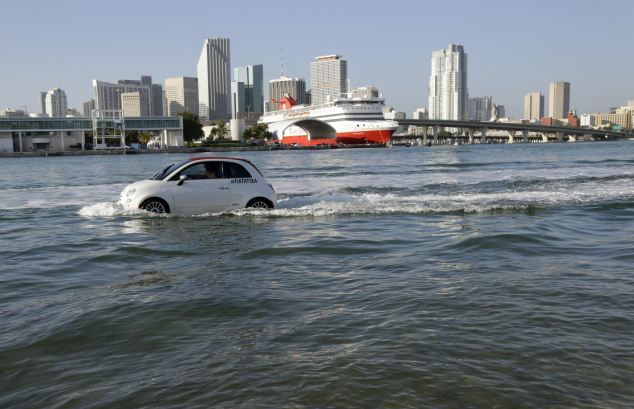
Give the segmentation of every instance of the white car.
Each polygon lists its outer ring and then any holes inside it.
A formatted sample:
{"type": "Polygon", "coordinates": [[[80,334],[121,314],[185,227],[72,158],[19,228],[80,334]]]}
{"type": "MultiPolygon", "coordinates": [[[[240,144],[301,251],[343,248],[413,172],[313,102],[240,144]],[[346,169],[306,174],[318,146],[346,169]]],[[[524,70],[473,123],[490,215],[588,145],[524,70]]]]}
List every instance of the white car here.
{"type": "Polygon", "coordinates": [[[267,182],[260,171],[247,159],[215,157],[194,157],[181,162],[170,165],[149,180],[144,180],[129,185],[121,192],[120,203],[126,209],[141,209],[155,213],[189,213],[222,212],[239,208],[255,208],[262,209],[275,208],[277,204],[276,194],[272,185],[267,182]]]}

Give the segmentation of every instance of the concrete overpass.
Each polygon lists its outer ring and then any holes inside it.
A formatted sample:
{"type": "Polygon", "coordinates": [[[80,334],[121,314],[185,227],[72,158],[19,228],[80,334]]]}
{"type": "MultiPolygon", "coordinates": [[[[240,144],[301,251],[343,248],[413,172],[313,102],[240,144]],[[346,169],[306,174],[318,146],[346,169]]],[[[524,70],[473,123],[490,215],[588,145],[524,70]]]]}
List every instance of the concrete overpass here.
{"type": "Polygon", "coordinates": [[[542,142],[555,141],[559,142],[566,141],[574,142],[581,138],[596,140],[616,140],[634,137],[633,133],[599,130],[587,128],[578,128],[558,126],[547,126],[540,124],[525,124],[500,122],[461,121],[447,120],[423,120],[405,119],[396,121],[402,126],[408,126],[413,132],[391,136],[393,140],[408,140],[422,138],[424,144],[428,144],[430,138],[436,143],[449,139],[453,140],[457,139],[463,142],[473,143],[477,142],[486,143],[493,139],[499,139],[508,143],[537,141],[542,142]],[[458,135],[441,136],[440,131],[445,128],[459,129],[458,135]],[[506,136],[497,135],[493,136],[486,134],[490,130],[506,131],[506,136]]]}

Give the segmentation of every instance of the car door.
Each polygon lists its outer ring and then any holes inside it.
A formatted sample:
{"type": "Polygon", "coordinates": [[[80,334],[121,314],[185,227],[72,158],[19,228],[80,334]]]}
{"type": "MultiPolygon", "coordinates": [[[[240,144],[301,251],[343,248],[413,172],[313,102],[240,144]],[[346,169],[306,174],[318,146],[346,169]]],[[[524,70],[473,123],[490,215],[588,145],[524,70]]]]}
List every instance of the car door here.
{"type": "Polygon", "coordinates": [[[229,180],[230,180],[231,194],[231,201],[233,206],[242,206],[246,205],[246,202],[255,195],[254,187],[257,180],[249,173],[245,167],[238,163],[225,161],[223,164],[223,176],[229,180]]]}
{"type": "Polygon", "coordinates": [[[178,180],[181,174],[187,175],[187,179],[180,185],[176,182],[173,189],[175,213],[193,213],[216,212],[223,211],[230,207],[231,194],[230,183],[229,179],[222,178],[221,167],[216,175],[210,177],[209,168],[215,166],[221,162],[207,162],[194,163],[179,173],[175,178],[178,180]]]}

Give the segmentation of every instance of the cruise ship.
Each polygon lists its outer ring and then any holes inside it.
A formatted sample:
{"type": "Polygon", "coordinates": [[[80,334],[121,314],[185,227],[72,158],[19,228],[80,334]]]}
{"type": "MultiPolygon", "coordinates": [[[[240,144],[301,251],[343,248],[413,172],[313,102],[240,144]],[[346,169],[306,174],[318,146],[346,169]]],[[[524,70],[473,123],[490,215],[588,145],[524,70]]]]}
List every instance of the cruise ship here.
{"type": "Polygon", "coordinates": [[[349,93],[344,97],[336,98],[324,104],[308,106],[304,105],[297,105],[292,97],[285,95],[279,103],[279,110],[267,112],[260,118],[259,122],[266,124],[274,139],[284,144],[308,146],[347,144],[387,144],[398,127],[398,122],[384,119],[383,114],[384,101],[381,97],[361,98],[353,98],[349,93]]]}

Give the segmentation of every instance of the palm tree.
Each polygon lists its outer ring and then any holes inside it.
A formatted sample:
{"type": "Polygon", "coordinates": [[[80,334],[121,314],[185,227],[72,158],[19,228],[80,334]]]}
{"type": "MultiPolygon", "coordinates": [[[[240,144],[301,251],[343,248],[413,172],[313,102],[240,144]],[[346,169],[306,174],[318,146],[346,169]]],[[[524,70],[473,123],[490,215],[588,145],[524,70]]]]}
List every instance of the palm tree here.
{"type": "Polygon", "coordinates": [[[219,140],[224,140],[226,135],[227,135],[228,131],[226,124],[223,120],[220,120],[214,129],[215,129],[219,140]]]}
{"type": "Polygon", "coordinates": [[[142,132],[139,136],[139,141],[145,145],[147,146],[148,143],[154,139],[154,137],[151,133],[147,132],[142,132]]]}

